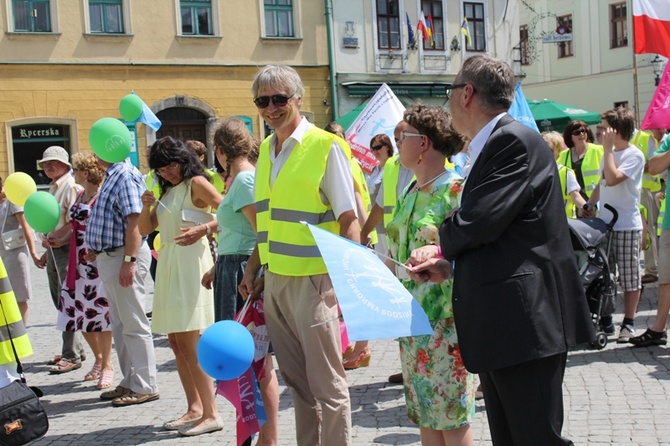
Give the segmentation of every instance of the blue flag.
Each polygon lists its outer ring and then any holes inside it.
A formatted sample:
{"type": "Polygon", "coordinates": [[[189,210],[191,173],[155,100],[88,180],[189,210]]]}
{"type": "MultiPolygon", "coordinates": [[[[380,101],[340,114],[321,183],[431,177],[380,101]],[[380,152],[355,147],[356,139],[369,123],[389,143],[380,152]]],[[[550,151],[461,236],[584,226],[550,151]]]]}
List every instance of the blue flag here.
{"type": "Polygon", "coordinates": [[[420,305],[374,252],[361,245],[312,225],[307,224],[313,235],[327,268],[346,324],[349,340],[353,341],[381,339],[431,334],[433,333],[426,314],[420,305]]]}
{"type": "Polygon", "coordinates": [[[513,117],[518,121],[532,129],[533,129],[539,132],[537,125],[523,93],[521,89],[521,83],[520,81],[516,84],[514,100],[508,112],[513,117]]]}
{"type": "Polygon", "coordinates": [[[415,36],[408,13],[406,11],[406,16],[408,31],[408,47],[412,49],[415,48],[416,44],[415,36]]]}
{"type": "Polygon", "coordinates": [[[150,127],[155,131],[158,131],[162,124],[161,122],[149,107],[143,102],[143,106],[142,113],[138,119],[139,122],[141,122],[150,127]]]}

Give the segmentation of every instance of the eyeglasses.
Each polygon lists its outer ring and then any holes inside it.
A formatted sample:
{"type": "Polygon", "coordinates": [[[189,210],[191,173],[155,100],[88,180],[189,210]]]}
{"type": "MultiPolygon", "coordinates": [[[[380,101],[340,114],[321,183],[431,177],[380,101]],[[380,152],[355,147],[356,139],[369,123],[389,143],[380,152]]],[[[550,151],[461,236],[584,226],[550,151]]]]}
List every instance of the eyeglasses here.
{"type": "Polygon", "coordinates": [[[573,137],[574,136],[578,136],[586,133],[586,130],[584,129],[578,129],[580,130],[576,130],[571,133],[573,137]]]}
{"type": "Polygon", "coordinates": [[[379,144],[381,145],[372,146],[370,147],[372,151],[377,151],[385,147],[385,144],[379,144]]]}
{"type": "Polygon", "coordinates": [[[172,174],[179,166],[179,164],[175,162],[163,168],[160,168],[155,170],[156,174],[162,177],[167,173],[168,173],[172,174]]]}
{"type": "Polygon", "coordinates": [[[283,95],[262,96],[255,98],[253,101],[257,107],[262,109],[268,107],[271,101],[276,106],[281,107],[286,106],[289,100],[296,95],[287,96],[283,95]]]}
{"type": "Polygon", "coordinates": [[[401,132],[401,138],[397,141],[400,142],[401,142],[408,137],[424,137],[425,135],[417,133],[409,132],[401,132]]]}
{"type": "Polygon", "coordinates": [[[453,84],[449,87],[445,89],[445,93],[447,100],[449,100],[452,94],[452,90],[463,88],[467,85],[469,84],[465,83],[462,83],[460,84],[453,84]]]}

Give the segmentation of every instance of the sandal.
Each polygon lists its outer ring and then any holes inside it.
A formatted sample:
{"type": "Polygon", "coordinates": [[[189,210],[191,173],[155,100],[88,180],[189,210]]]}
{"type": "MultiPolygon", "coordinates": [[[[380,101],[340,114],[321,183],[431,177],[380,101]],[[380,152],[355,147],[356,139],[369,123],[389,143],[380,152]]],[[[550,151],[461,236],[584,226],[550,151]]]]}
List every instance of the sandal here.
{"type": "Polygon", "coordinates": [[[629,343],[633,344],[636,347],[667,345],[667,332],[657,332],[650,329],[647,329],[643,334],[629,339],[629,343]]]}
{"type": "Polygon", "coordinates": [[[51,374],[60,374],[64,373],[81,368],[81,361],[70,361],[63,359],[49,369],[51,374]]]}
{"type": "Polygon", "coordinates": [[[94,364],[94,365],[90,371],[85,375],[84,380],[85,381],[92,381],[100,378],[101,374],[101,365],[99,364],[94,364]]]}
{"type": "Polygon", "coordinates": [[[51,359],[47,361],[47,364],[50,365],[55,365],[62,360],[62,355],[55,355],[54,358],[51,359]]]}
{"type": "Polygon", "coordinates": [[[97,388],[100,389],[105,389],[111,387],[113,383],[114,379],[114,371],[112,370],[102,370],[97,384],[97,388]]]}

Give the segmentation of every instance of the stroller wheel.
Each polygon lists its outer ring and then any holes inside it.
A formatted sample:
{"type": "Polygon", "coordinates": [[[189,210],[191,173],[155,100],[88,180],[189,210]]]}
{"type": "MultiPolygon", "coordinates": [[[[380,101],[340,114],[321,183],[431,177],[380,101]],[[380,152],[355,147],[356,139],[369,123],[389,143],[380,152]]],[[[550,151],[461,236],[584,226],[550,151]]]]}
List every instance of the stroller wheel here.
{"type": "Polygon", "coordinates": [[[596,338],[591,344],[592,347],[598,350],[602,349],[607,345],[608,341],[607,335],[603,332],[599,332],[596,334],[596,338]]]}

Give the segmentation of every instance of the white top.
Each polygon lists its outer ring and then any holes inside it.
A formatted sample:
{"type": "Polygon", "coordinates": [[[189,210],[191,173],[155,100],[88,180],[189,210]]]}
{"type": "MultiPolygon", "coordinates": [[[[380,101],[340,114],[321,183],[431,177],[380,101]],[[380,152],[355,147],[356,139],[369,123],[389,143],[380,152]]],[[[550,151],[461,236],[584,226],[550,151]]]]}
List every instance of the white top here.
{"type": "Polygon", "coordinates": [[[566,181],[567,179],[566,184],[568,194],[569,194],[575,191],[580,191],[581,187],[578,183],[574,172],[571,168],[567,170],[566,181]]]}
{"type": "Polygon", "coordinates": [[[615,208],[618,213],[618,219],[614,227],[614,231],[637,230],[642,230],[642,223],[639,208],[643,171],[645,162],[643,153],[633,145],[629,145],[626,149],[613,151],[614,162],[618,170],[628,178],[615,186],[607,186],[602,176],[603,166],[602,161],[599,171],[601,176],[600,187],[600,218],[607,222],[611,221],[612,215],[603,205],[608,204],[615,208]]]}
{"type": "MultiPolygon", "coordinates": [[[[401,165],[399,170],[398,177],[398,182],[396,188],[396,197],[400,197],[402,193],[405,188],[414,178],[413,172],[407,169],[401,165]]],[[[384,193],[383,190],[383,180],[375,200],[375,204],[384,209],[384,204],[383,197],[384,193]]],[[[399,158],[397,161],[399,162],[399,158]]]]}
{"type": "MultiPolygon", "coordinates": [[[[356,211],[356,203],[354,193],[353,177],[348,159],[344,150],[334,139],[328,157],[324,175],[320,187],[321,200],[326,204],[330,204],[337,220],[342,213],[351,210],[356,211]]],[[[272,165],[271,170],[270,186],[273,187],[278,174],[297,144],[301,142],[304,134],[314,126],[303,117],[295,131],[284,142],[278,155],[275,155],[277,140],[276,134],[270,138],[270,161],[272,165]]]]}

